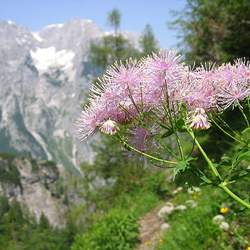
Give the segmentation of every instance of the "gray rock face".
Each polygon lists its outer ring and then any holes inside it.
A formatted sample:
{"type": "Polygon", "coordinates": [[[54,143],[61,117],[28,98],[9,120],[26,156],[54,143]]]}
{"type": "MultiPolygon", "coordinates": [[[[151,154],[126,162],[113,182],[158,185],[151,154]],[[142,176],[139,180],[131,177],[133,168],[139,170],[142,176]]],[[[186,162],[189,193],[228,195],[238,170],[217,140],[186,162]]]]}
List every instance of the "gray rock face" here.
{"type": "MultiPolygon", "coordinates": [[[[86,95],[89,85],[89,78],[95,70],[91,68],[87,59],[90,42],[98,39],[106,34],[95,23],[89,20],[74,20],[63,24],[51,25],[44,28],[39,32],[34,33],[11,22],[0,22],[0,145],[0,152],[11,152],[28,154],[37,159],[46,159],[55,161],[70,169],[74,169],[81,160],[92,160],[93,156],[87,143],[80,144],[75,135],[73,124],[80,112],[80,104],[86,95]]],[[[129,33],[125,33],[128,38],[129,33]]]]}
{"type": "Polygon", "coordinates": [[[58,227],[63,227],[65,223],[65,214],[67,207],[63,202],[64,196],[57,190],[57,186],[60,174],[56,165],[46,161],[42,161],[36,162],[30,159],[24,158],[13,158],[0,156],[0,195],[7,197],[9,201],[16,199],[24,208],[28,208],[29,212],[38,220],[43,213],[48,219],[51,225],[58,227]]]}

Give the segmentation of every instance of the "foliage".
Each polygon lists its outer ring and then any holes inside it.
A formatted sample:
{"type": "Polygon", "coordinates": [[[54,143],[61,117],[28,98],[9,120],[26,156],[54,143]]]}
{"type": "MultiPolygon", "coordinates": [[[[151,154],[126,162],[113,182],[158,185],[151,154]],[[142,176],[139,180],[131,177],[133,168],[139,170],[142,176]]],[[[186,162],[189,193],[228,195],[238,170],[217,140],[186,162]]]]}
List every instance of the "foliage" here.
{"type": "Polygon", "coordinates": [[[122,192],[118,195],[113,196],[111,201],[106,199],[106,197],[99,197],[99,202],[101,202],[102,206],[97,206],[100,208],[91,216],[93,217],[92,224],[89,229],[86,230],[84,234],[78,234],[71,250],[104,249],[133,249],[138,240],[138,225],[136,222],[146,213],[155,207],[161,200],[163,193],[167,194],[167,192],[162,182],[166,179],[166,174],[159,171],[145,175],[134,189],[126,192],[122,192]]]}
{"type": "Polygon", "coordinates": [[[250,4],[249,0],[212,0],[188,0],[187,5],[184,10],[178,13],[176,21],[173,23],[180,29],[181,37],[184,43],[186,55],[191,64],[195,61],[199,63],[204,61],[223,62],[230,61],[236,58],[243,57],[250,58],[250,4]]]}
{"type": "Polygon", "coordinates": [[[73,246],[72,245],[72,250],[111,250],[115,249],[128,250],[132,250],[136,244],[138,240],[138,225],[134,216],[126,211],[119,209],[117,210],[113,209],[99,221],[86,233],[82,235],[77,237],[75,242],[73,246]]]}
{"type": "Polygon", "coordinates": [[[4,182],[11,183],[17,185],[21,185],[20,182],[20,175],[18,170],[16,166],[13,162],[14,158],[15,159],[13,155],[9,154],[1,153],[0,158],[0,169],[1,167],[0,176],[0,182],[4,182]]]}
{"type": "Polygon", "coordinates": [[[152,28],[148,23],[145,27],[143,32],[140,38],[140,45],[142,49],[143,53],[144,56],[148,56],[147,55],[158,50],[158,45],[153,32],[152,28]]]}
{"type": "Polygon", "coordinates": [[[1,249],[8,250],[49,250],[68,250],[71,244],[73,239],[70,233],[70,227],[61,230],[52,228],[44,215],[41,216],[40,222],[37,222],[23,209],[17,201],[9,202],[7,198],[3,197],[0,197],[0,241],[1,249]]]}
{"type": "Polygon", "coordinates": [[[114,28],[115,32],[116,35],[120,26],[121,20],[121,14],[119,10],[118,9],[114,9],[108,13],[108,21],[110,25],[114,28]]]}
{"type": "Polygon", "coordinates": [[[146,25],[144,30],[139,40],[140,49],[136,48],[122,33],[118,32],[121,22],[121,13],[117,8],[108,13],[108,21],[114,29],[114,34],[109,35],[105,36],[99,41],[92,43],[90,47],[90,53],[89,57],[91,64],[98,68],[100,73],[101,73],[110,65],[117,61],[125,61],[131,57],[135,58],[139,58],[148,54],[149,53],[154,52],[158,50],[157,42],[154,36],[152,28],[149,24],[146,25]]]}
{"type": "Polygon", "coordinates": [[[249,223],[249,211],[241,212],[226,200],[227,196],[219,190],[212,190],[208,187],[201,188],[201,195],[197,196],[186,193],[182,193],[176,196],[173,201],[176,204],[183,204],[186,200],[194,199],[198,203],[197,207],[188,209],[182,212],[176,212],[167,218],[167,222],[171,225],[170,229],[162,236],[157,249],[163,250],[193,249],[193,250],[200,249],[215,249],[222,250],[245,249],[249,240],[248,230],[246,225],[249,223]],[[218,225],[213,223],[213,217],[219,213],[221,204],[227,204],[227,207],[230,207],[228,214],[224,215],[226,220],[230,226],[230,231],[225,231],[221,230],[218,225]]]}
{"type": "Polygon", "coordinates": [[[113,64],[115,61],[119,60],[124,61],[130,57],[132,56],[136,56],[138,54],[138,50],[135,49],[129,41],[129,40],[120,34],[119,34],[115,36],[113,35],[108,35],[103,37],[102,40],[91,44],[90,49],[90,61],[97,67],[98,67],[101,72],[107,67],[107,65],[113,64]]]}

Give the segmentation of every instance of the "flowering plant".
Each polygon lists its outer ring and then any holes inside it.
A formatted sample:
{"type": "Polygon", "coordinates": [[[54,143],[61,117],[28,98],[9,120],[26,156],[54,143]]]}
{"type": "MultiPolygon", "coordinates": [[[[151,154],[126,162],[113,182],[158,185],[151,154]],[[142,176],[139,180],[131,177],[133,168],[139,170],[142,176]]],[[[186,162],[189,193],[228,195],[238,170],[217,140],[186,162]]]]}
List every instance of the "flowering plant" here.
{"type": "Polygon", "coordinates": [[[157,54],[153,54],[139,61],[129,59],[125,64],[117,63],[109,67],[106,72],[91,89],[89,103],[84,109],[77,123],[79,134],[82,141],[99,130],[104,133],[116,136],[125,147],[159,163],[159,167],[174,168],[174,175],[189,167],[194,158],[183,149],[183,140],[187,141],[187,134],[206,161],[214,179],[210,180],[202,173],[202,179],[208,183],[216,184],[242,205],[250,209],[250,204],[240,198],[229,189],[228,185],[234,181],[233,173],[242,160],[249,160],[250,154],[249,120],[250,104],[250,64],[242,60],[238,60],[233,64],[224,64],[218,67],[209,64],[193,69],[184,64],[181,56],[174,51],[161,51],[157,54]],[[196,130],[208,130],[212,125],[220,129],[223,133],[241,145],[237,154],[233,159],[229,172],[226,176],[222,176],[218,169],[219,164],[215,164],[209,157],[195,135],[196,130]],[[224,112],[228,109],[238,108],[246,125],[240,133],[233,131],[230,127],[222,118],[224,112]],[[159,157],[161,149],[168,153],[166,157],[159,157]],[[244,107],[248,107],[247,115],[244,107]],[[155,152],[150,155],[150,151],[155,152]]]}

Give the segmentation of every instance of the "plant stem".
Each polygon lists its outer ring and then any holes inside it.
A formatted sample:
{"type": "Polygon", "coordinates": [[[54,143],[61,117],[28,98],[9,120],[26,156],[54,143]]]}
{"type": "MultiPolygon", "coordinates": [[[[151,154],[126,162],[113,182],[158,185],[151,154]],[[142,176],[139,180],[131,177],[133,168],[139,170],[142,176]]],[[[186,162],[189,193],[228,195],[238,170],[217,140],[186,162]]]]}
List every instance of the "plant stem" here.
{"type": "MultiPolygon", "coordinates": [[[[219,173],[215,167],[214,166],[212,162],[207,155],[196,138],[195,138],[194,134],[192,130],[188,130],[189,133],[194,140],[195,143],[199,149],[203,156],[207,162],[214,175],[222,181],[222,179],[219,173]]],[[[226,186],[228,184],[225,182],[221,182],[218,186],[223,189],[226,193],[239,203],[244,206],[250,209],[250,204],[246,202],[239,197],[235,194],[226,186]]]]}
{"type": "Polygon", "coordinates": [[[176,119],[173,119],[170,107],[169,95],[168,94],[167,83],[165,80],[165,89],[166,91],[162,90],[164,91],[164,94],[166,98],[167,103],[166,107],[164,104],[164,109],[169,117],[169,119],[171,126],[176,138],[176,140],[180,154],[182,160],[184,159],[184,155],[180,140],[180,139],[177,132],[175,127],[176,125],[176,119]],[[173,124],[175,121],[175,125],[173,124]]]}
{"type": "Polygon", "coordinates": [[[122,139],[121,136],[118,135],[119,138],[122,143],[128,148],[146,157],[156,161],[169,164],[173,164],[176,165],[177,163],[177,162],[166,160],[156,157],[141,151],[135,148],[122,139]]]}
{"type": "Polygon", "coordinates": [[[235,194],[227,187],[225,182],[223,182],[218,185],[221,188],[230,196],[235,200],[241,204],[242,205],[248,208],[249,210],[250,208],[250,204],[246,202],[239,197],[235,194]]]}
{"type": "Polygon", "coordinates": [[[241,104],[238,105],[240,112],[242,113],[242,117],[243,116],[247,126],[248,128],[250,125],[248,119],[244,112],[244,111],[240,105],[241,104]]]}
{"type": "Polygon", "coordinates": [[[249,115],[250,113],[250,98],[248,98],[247,100],[249,115]]]}
{"type": "Polygon", "coordinates": [[[213,173],[214,173],[215,176],[221,180],[222,180],[222,179],[218,171],[214,166],[212,162],[207,155],[201,146],[197,139],[196,139],[194,134],[192,130],[190,130],[192,131],[188,130],[189,133],[193,139],[195,143],[199,149],[206,161],[207,161],[208,165],[213,173]]]}
{"type": "Polygon", "coordinates": [[[210,118],[212,121],[221,131],[232,139],[240,143],[246,144],[240,140],[236,138],[221,127],[214,119],[210,117],[210,118]]]}

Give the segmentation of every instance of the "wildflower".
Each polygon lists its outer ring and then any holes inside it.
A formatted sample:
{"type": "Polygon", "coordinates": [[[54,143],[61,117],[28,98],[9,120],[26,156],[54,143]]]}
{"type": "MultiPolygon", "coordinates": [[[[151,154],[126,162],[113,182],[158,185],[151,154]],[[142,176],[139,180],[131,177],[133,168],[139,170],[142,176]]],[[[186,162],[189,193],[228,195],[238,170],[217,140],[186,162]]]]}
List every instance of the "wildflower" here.
{"type": "Polygon", "coordinates": [[[187,70],[182,62],[182,58],[179,54],[178,56],[176,51],[166,50],[161,50],[158,54],[155,53],[151,56],[147,57],[143,62],[145,80],[144,80],[146,92],[144,95],[144,100],[145,102],[154,106],[161,105],[163,101],[167,98],[172,98],[176,95],[176,91],[179,85],[187,70]]]}
{"type": "Polygon", "coordinates": [[[201,192],[200,188],[195,186],[191,186],[193,187],[189,187],[187,191],[189,194],[192,194],[201,192]]]}
{"type": "Polygon", "coordinates": [[[103,123],[100,127],[100,131],[103,133],[111,135],[115,134],[119,129],[119,128],[116,122],[112,120],[109,119],[104,122],[103,123]]]}
{"type": "Polygon", "coordinates": [[[109,123],[104,123],[109,119],[118,123],[123,123],[134,118],[138,113],[136,105],[141,101],[138,92],[140,82],[142,82],[142,75],[140,67],[135,61],[129,61],[124,64],[116,64],[108,69],[106,74],[92,87],[89,100],[89,104],[83,110],[80,117],[77,122],[78,132],[81,140],[83,140],[96,132],[99,126],[101,131],[109,133],[113,131],[112,129],[108,131],[106,125],[112,125],[109,123]]]}
{"type": "Polygon", "coordinates": [[[159,241],[160,244],[163,244],[164,241],[161,239],[159,241]]]}
{"type": "Polygon", "coordinates": [[[250,90],[248,86],[242,82],[232,82],[234,83],[230,84],[226,87],[222,87],[217,95],[217,97],[219,109],[226,109],[231,106],[234,108],[235,106],[240,105],[240,101],[244,100],[244,99],[250,95],[250,90]]]}
{"type": "Polygon", "coordinates": [[[246,249],[246,250],[250,250],[250,246],[249,245],[246,249]]]}
{"type": "Polygon", "coordinates": [[[229,108],[231,105],[234,109],[235,106],[240,105],[239,103],[250,95],[250,90],[249,75],[250,69],[249,64],[245,64],[241,61],[236,61],[235,65],[227,64],[222,66],[217,69],[216,74],[217,83],[218,87],[217,96],[216,94],[218,108],[223,110],[229,108]]]}
{"type": "MultiPolygon", "coordinates": [[[[168,105],[168,112],[173,113],[173,116],[183,115],[179,108],[184,104],[189,111],[187,124],[194,129],[208,129],[210,126],[207,113],[211,111],[219,111],[239,105],[241,101],[250,97],[250,64],[239,60],[233,64],[225,64],[217,68],[212,65],[208,66],[205,65],[194,70],[190,69],[182,62],[182,58],[175,51],[167,50],[163,50],[138,62],[130,59],[125,63],[116,63],[110,67],[99,81],[91,88],[89,102],[82,112],[77,124],[79,135],[81,140],[85,139],[96,132],[99,128],[102,132],[111,134],[116,132],[117,126],[112,128],[110,122],[106,123],[109,119],[118,124],[122,124],[135,121],[142,112],[153,112],[160,119],[166,119],[166,105],[168,105]]],[[[146,140],[147,133],[138,130],[141,143],[146,140]]],[[[143,143],[138,146],[144,150],[145,144],[143,143]]]]}
{"type": "Polygon", "coordinates": [[[185,202],[189,207],[193,208],[197,206],[197,202],[193,200],[188,200],[185,202]]]}
{"type": "Polygon", "coordinates": [[[195,110],[190,112],[188,120],[188,124],[189,122],[190,124],[189,126],[194,129],[200,130],[204,130],[209,128],[210,127],[210,123],[209,123],[207,114],[206,114],[204,109],[202,108],[196,108],[195,110]]]}
{"type": "Polygon", "coordinates": [[[201,192],[201,189],[199,187],[193,186],[192,188],[194,192],[199,193],[201,192]]]}
{"type": "Polygon", "coordinates": [[[174,195],[182,191],[183,189],[183,187],[179,187],[177,188],[174,190],[173,190],[172,194],[174,194],[174,195]]]}
{"type": "Polygon", "coordinates": [[[221,229],[225,231],[228,231],[230,226],[229,225],[227,222],[223,221],[224,222],[221,222],[219,226],[220,228],[221,229]]]}
{"type": "Polygon", "coordinates": [[[225,219],[224,216],[219,214],[220,215],[216,215],[215,218],[214,216],[212,220],[214,224],[218,224],[217,225],[222,223],[225,219]]]}
{"type": "Polygon", "coordinates": [[[187,209],[188,208],[184,205],[179,205],[175,207],[175,210],[183,211],[187,209]]]}
{"type": "Polygon", "coordinates": [[[229,212],[229,208],[227,207],[223,207],[221,208],[220,209],[220,213],[225,214],[229,212]]]}
{"type": "Polygon", "coordinates": [[[166,230],[170,228],[170,225],[167,223],[163,223],[160,228],[162,229],[160,230],[166,230]]]}
{"type": "Polygon", "coordinates": [[[197,108],[202,108],[207,111],[212,109],[216,106],[216,102],[215,89],[213,82],[214,76],[214,70],[212,67],[210,70],[205,68],[205,66],[199,68],[194,71],[190,71],[182,80],[182,82],[179,88],[180,95],[179,96],[179,100],[187,106],[189,110],[193,110],[197,108]]]}

